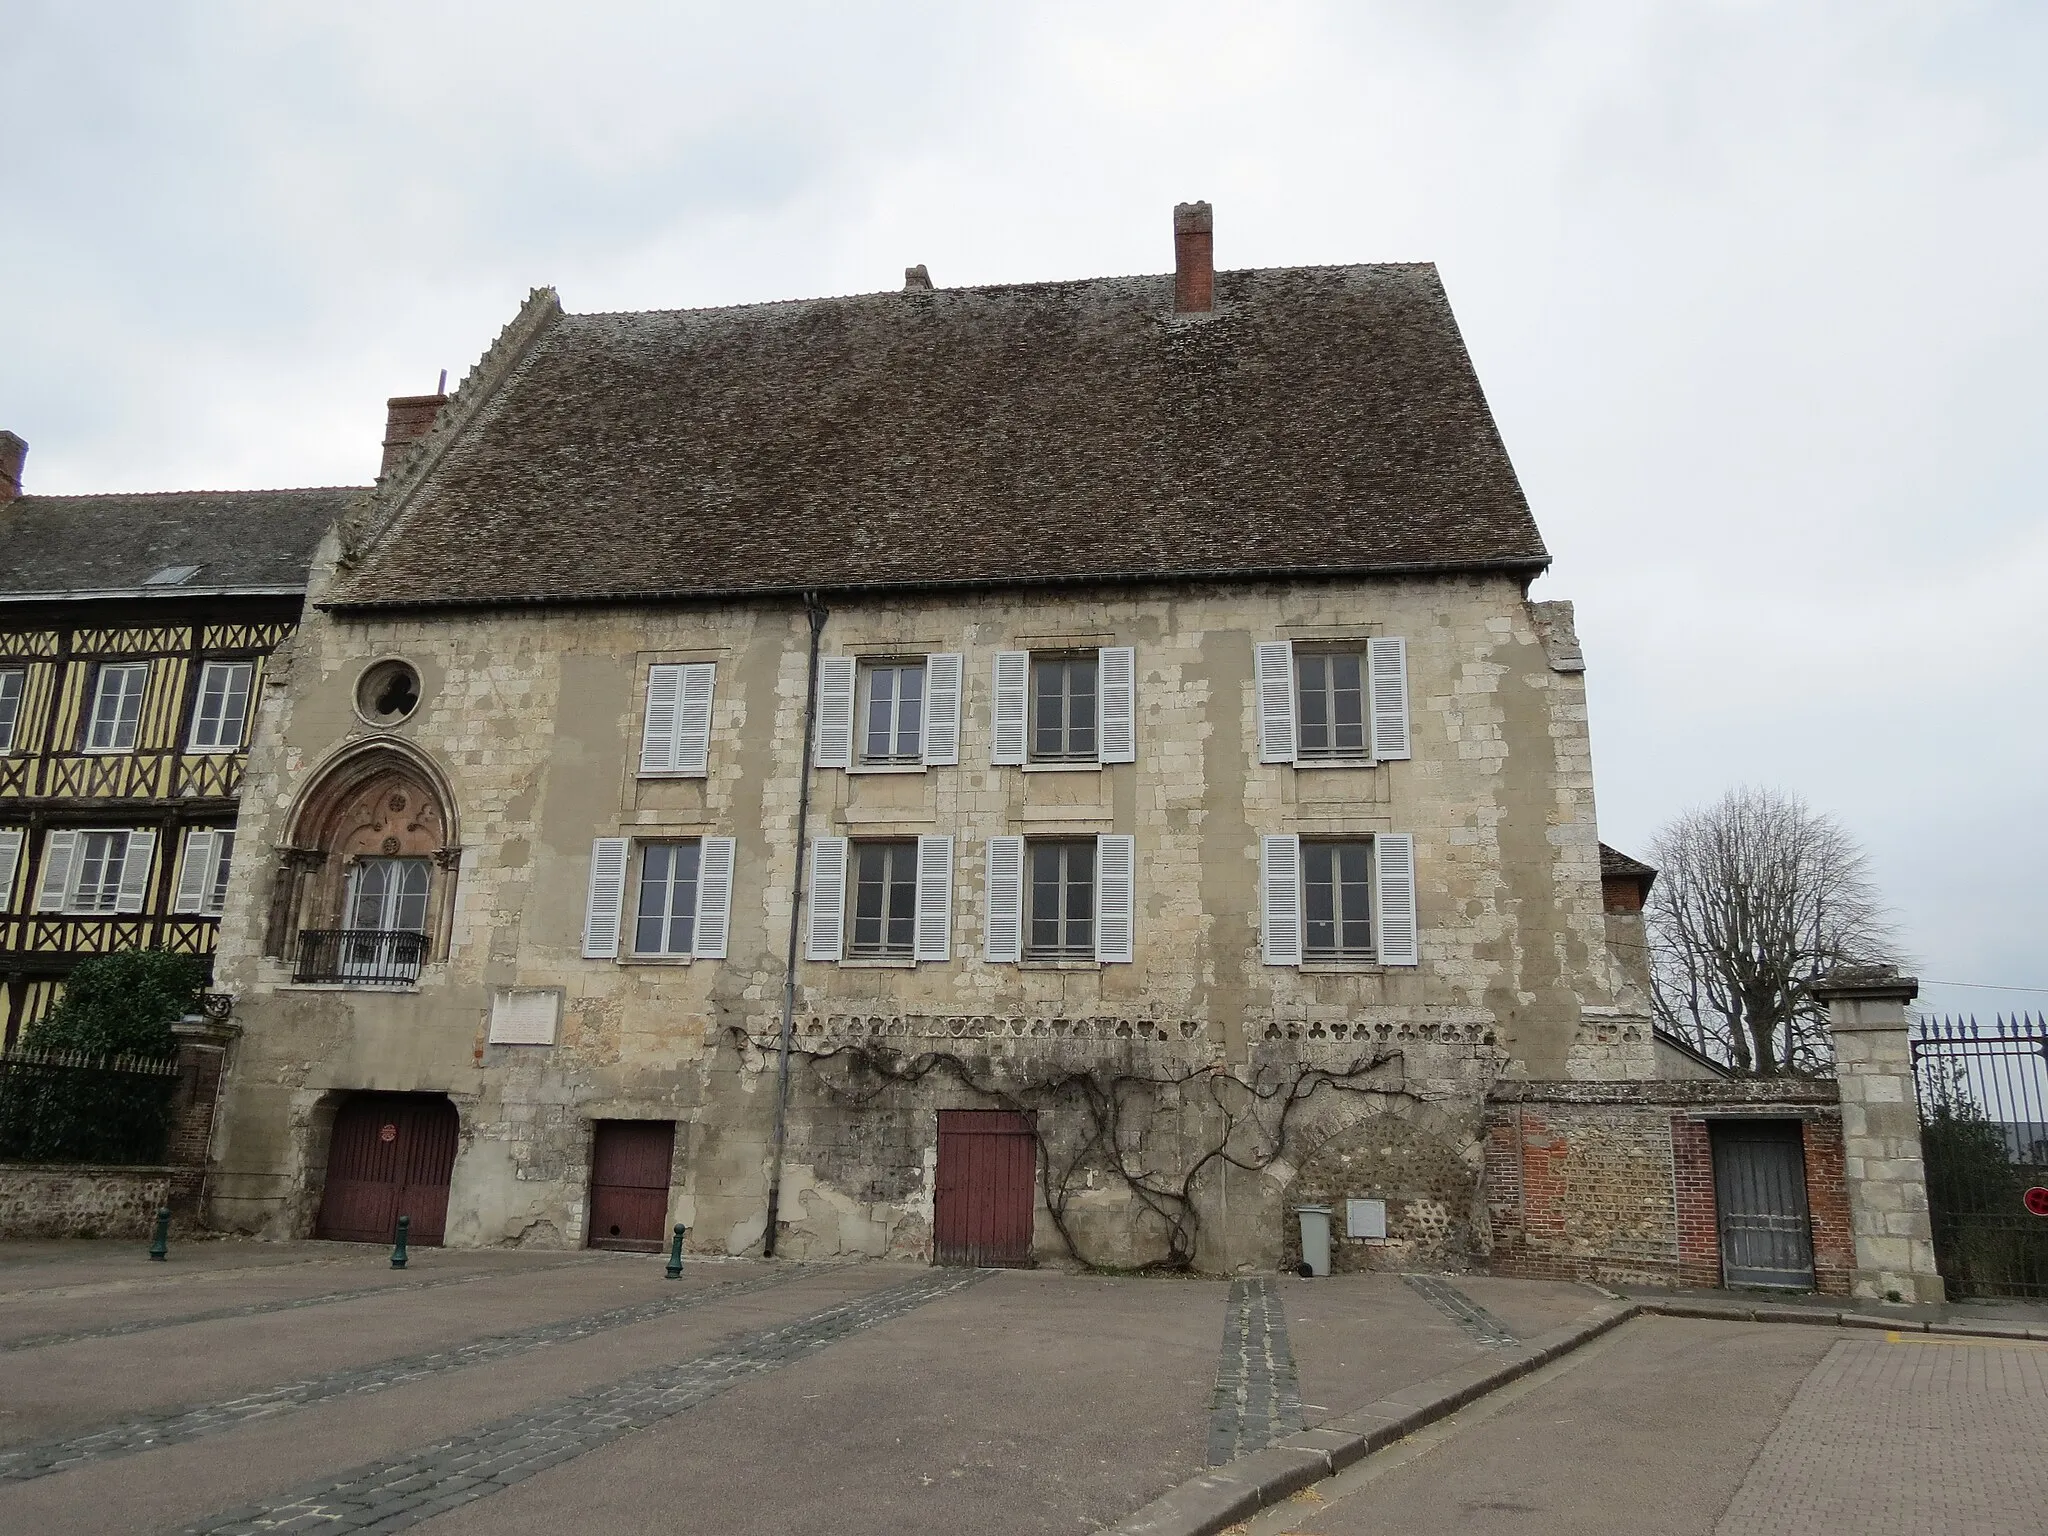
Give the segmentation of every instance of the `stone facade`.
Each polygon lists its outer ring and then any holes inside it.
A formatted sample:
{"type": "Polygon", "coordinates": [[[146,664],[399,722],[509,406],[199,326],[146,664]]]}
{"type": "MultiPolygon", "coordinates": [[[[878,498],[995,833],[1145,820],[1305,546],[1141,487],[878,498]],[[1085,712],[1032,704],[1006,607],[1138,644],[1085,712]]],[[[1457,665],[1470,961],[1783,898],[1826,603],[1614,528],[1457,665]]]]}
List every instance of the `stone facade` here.
{"type": "MultiPolygon", "coordinates": [[[[1339,1188],[1331,1163],[1403,1145],[1419,1254],[1485,1246],[1477,1188],[1485,1088],[1497,1077],[1649,1076],[1649,1027],[1607,948],[1582,673],[1555,645],[1559,604],[1535,612],[1514,577],[1470,576],[972,594],[839,603],[823,632],[827,655],[961,652],[967,681],[959,766],[893,773],[811,771],[810,835],[952,834],[957,848],[949,961],[912,965],[799,962],[789,1149],[779,1250],[794,1256],[929,1253],[936,1111],[1010,1099],[1038,1111],[1048,1168],[1071,1142],[1077,1156],[1056,1185],[1061,1221],[1041,1199],[1039,1248],[1122,1264],[1164,1257],[1172,1224],[1136,1186],[1185,1178],[1203,1267],[1279,1263],[1299,1192],[1339,1188]],[[1414,834],[1421,964],[1278,967],[1260,963],[1259,837],[1414,834]],[[984,851],[990,836],[1053,833],[1134,835],[1138,870],[1133,963],[990,964],[982,958],[984,851]],[[1300,768],[1258,762],[1253,644],[1405,637],[1414,756],[1372,767],[1300,768]],[[1137,762],[1056,774],[990,766],[990,664],[997,649],[1132,645],[1137,657],[1137,762]],[[1111,1126],[1056,1085],[1076,1074],[1124,1083],[1111,1126]],[[1279,1090],[1303,1096],[1277,1128],[1259,1119],[1279,1090]],[[1102,1129],[1122,1139],[1113,1157],[1085,1149],[1102,1129]],[[1385,1115],[1408,1122],[1397,1138],[1366,1127],[1385,1115]]],[[[446,1093],[463,1119],[447,1231],[454,1244],[583,1242],[593,1122],[653,1118],[678,1122],[671,1214],[703,1249],[745,1253],[761,1246],[807,695],[807,623],[797,604],[703,604],[400,616],[312,612],[264,698],[241,835],[285,857],[238,861],[224,921],[219,975],[245,1028],[210,1203],[220,1225],[279,1234],[306,1232],[319,1199],[329,1125],[343,1095],[369,1089],[446,1093]],[[385,742],[443,807],[451,849],[433,894],[446,937],[406,989],[296,985],[275,941],[281,886],[320,858],[293,850],[296,819],[331,763],[385,742]],[[580,942],[593,838],[703,835],[739,840],[726,958],[650,963],[583,959],[580,942]],[[636,769],[648,665],[709,661],[716,677],[708,771],[702,778],[641,778],[636,769]],[[563,1001],[553,1046],[490,1044],[486,1032],[495,993],[556,988],[563,1001]],[[366,662],[394,656],[418,669],[421,702],[402,724],[368,725],[353,698],[366,662]]]]}

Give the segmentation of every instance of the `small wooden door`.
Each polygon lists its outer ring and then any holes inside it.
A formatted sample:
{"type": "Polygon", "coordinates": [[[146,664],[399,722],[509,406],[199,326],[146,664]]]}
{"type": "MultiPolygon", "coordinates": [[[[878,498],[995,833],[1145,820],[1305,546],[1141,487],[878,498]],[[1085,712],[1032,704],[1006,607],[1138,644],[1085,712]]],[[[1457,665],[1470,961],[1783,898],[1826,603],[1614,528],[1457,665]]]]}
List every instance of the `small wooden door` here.
{"type": "Polygon", "coordinates": [[[1814,1279],[1801,1121],[1721,1121],[1710,1127],[1724,1284],[1812,1289],[1814,1279]]]}
{"type": "Polygon", "coordinates": [[[446,1097],[426,1095],[358,1094],[347,1100],[337,1113],[330,1145],[325,1188],[315,1231],[320,1238],[379,1243],[392,1242],[398,1215],[409,1216],[409,1242],[437,1247],[444,1238],[450,1183],[459,1137],[459,1117],[446,1097]]]}
{"type": "Polygon", "coordinates": [[[1028,1115],[1002,1111],[940,1111],[935,1212],[935,1262],[944,1265],[1024,1267],[1031,1265],[1037,1166],[1035,1129],[1028,1115]]]}
{"type": "Polygon", "coordinates": [[[600,1121],[595,1123],[588,1245],[594,1248],[659,1251],[664,1241],[675,1130],[673,1121],[600,1121]]]}

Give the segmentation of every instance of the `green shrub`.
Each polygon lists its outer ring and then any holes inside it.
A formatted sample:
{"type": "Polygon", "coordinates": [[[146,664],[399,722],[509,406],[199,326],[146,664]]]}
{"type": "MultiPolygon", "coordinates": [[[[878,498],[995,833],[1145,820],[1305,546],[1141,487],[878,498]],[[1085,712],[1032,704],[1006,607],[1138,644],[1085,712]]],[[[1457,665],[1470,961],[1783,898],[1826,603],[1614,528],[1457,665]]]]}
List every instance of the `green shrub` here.
{"type": "Polygon", "coordinates": [[[63,996],[47,1016],[30,1031],[24,1043],[32,1049],[80,1051],[95,1056],[128,1055],[162,1057],[176,1049],[171,1025],[194,1009],[207,976],[203,961],[193,956],[155,951],[129,951],[81,960],[67,982],[63,996]]]}

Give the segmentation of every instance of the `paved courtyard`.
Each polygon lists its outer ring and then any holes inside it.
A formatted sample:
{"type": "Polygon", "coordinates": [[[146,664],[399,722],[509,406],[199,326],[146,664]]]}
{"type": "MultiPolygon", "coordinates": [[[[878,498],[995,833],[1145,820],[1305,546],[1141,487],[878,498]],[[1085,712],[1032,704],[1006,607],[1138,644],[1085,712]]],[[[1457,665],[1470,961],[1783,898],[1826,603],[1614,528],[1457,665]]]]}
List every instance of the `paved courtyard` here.
{"type": "MultiPolygon", "coordinates": [[[[1473,1277],[1191,1280],[691,1260],[681,1281],[666,1280],[661,1259],[634,1255],[422,1250],[398,1273],[381,1250],[339,1244],[180,1243],[168,1265],[147,1264],[136,1244],[0,1244],[0,1530],[39,1533],[393,1529],[430,1521],[437,1531],[1086,1532],[1112,1523],[1205,1468],[1581,1317],[1604,1299],[1585,1287],[1473,1277]]],[[[1894,1343],[1881,1334],[1657,1319],[1638,1321],[1262,1518],[1259,1530],[1829,1530],[2008,1530],[2015,1501],[2042,1509],[2043,1349],[1894,1343]],[[1867,1510],[1870,1495],[1898,1483],[1919,1500],[1867,1510]]]]}

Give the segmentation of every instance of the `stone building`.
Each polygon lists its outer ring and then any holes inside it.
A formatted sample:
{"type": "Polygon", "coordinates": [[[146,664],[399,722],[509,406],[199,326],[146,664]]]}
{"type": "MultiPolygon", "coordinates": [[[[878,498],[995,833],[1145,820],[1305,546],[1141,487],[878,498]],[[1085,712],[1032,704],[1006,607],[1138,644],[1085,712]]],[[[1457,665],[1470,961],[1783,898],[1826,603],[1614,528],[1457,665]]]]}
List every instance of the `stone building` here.
{"type": "Polygon", "coordinates": [[[1547,555],[1432,266],[1413,264],[1214,272],[1207,205],[1177,209],[1175,274],[946,290],[913,267],[902,292],[694,311],[575,315],[538,290],[417,441],[322,546],[291,664],[267,675],[241,830],[219,961],[242,1031],[210,1190],[217,1224],[269,1233],[383,1236],[398,1213],[450,1244],[652,1244],[679,1221],[697,1250],[1240,1267],[1288,1261],[1301,1199],[1337,1198],[1345,1263],[1469,1256],[1487,1249],[1486,1094],[1502,1079],[1620,1080],[1656,1071],[1641,993],[1609,946],[1580,655],[1568,604],[1528,600],[1547,555]]]}

